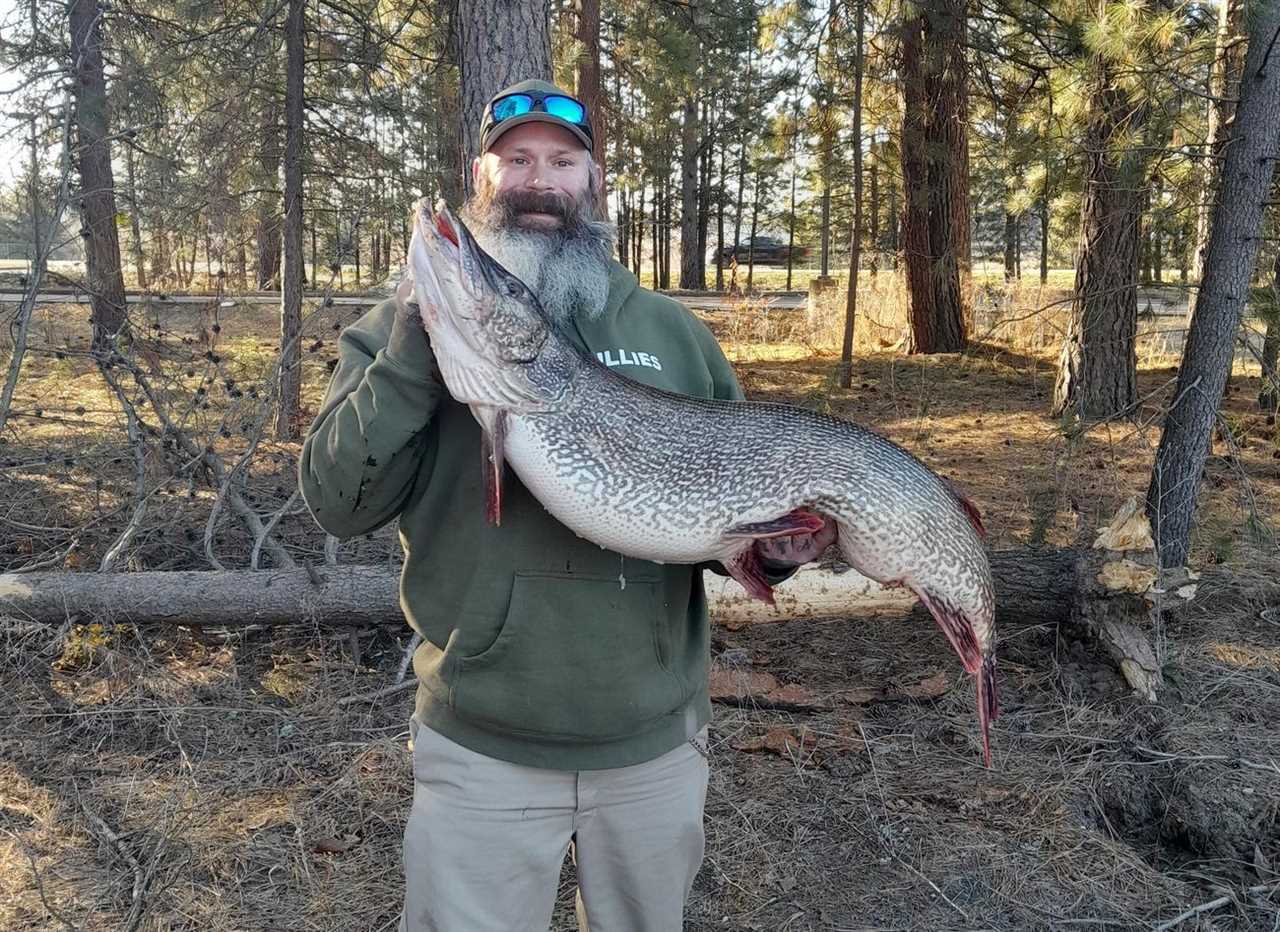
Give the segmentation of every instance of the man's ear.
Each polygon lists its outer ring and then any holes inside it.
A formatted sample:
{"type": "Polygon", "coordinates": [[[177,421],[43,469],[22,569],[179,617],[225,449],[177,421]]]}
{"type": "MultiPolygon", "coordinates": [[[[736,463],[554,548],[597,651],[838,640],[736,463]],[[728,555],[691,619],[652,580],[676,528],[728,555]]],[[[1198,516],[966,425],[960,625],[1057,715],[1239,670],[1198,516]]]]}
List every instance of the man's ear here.
{"type": "Polygon", "coordinates": [[[478,156],[473,159],[471,165],[472,187],[473,192],[478,188],[478,181],[481,169],[481,158],[478,156]]]}

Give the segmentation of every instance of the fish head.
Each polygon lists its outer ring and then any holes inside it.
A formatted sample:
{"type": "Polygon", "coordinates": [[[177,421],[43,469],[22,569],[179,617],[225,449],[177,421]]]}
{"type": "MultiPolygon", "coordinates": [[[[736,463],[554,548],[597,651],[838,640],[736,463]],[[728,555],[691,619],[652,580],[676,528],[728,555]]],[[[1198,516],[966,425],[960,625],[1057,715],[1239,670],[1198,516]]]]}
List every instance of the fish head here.
{"type": "Polygon", "coordinates": [[[538,301],[528,287],[481,248],[465,225],[442,202],[433,210],[424,199],[416,208],[413,236],[410,247],[410,264],[417,303],[437,356],[447,356],[456,364],[472,370],[533,363],[547,340],[548,324],[538,301]]]}

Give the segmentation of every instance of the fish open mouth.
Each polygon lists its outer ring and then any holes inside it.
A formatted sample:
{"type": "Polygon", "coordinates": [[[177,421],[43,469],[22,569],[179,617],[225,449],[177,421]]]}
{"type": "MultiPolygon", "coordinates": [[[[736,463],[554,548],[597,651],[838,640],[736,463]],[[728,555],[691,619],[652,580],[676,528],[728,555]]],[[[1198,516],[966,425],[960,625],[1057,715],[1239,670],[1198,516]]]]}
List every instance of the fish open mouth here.
{"type": "Polygon", "coordinates": [[[459,239],[457,231],[451,218],[446,211],[436,211],[433,218],[435,227],[438,232],[455,247],[459,247],[459,239]]]}

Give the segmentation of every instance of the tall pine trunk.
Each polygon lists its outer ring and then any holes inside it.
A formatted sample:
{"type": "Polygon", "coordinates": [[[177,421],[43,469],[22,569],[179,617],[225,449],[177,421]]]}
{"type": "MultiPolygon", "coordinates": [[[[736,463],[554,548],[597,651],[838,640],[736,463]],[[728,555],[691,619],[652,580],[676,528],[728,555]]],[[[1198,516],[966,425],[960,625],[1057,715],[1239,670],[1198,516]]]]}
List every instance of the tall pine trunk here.
{"type": "Polygon", "coordinates": [[[1280,28],[1280,2],[1259,3],[1251,14],[1248,49],[1240,83],[1240,97],[1232,127],[1232,144],[1225,149],[1220,187],[1211,221],[1202,282],[1198,292],[1171,408],[1165,420],[1147,496],[1147,510],[1154,529],[1161,566],[1174,567],[1186,565],[1196,500],[1214,426],[1233,361],[1235,343],[1258,252],[1264,207],[1269,195],[1280,138],[1280,61],[1267,61],[1280,28]]]}
{"type": "Polygon", "coordinates": [[[457,13],[461,74],[461,102],[462,150],[464,154],[463,177],[467,196],[473,193],[471,174],[465,163],[478,154],[480,129],[484,109],[492,97],[506,86],[527,79],[553,80],[549,31],[549,6],[546,0],[470,0],[457,6],[457,13]]]}
{"type": "Polygon", "coordinates": [[[679,284],[680,289],[703,289],[705,284],[700,275],[698,248],[698,169],[699,143],[698,110],[696,97],[691,92],[683,102],[680,163],[681,183],[680,271],[679,284]]]}
{"type": "Polygon", "coordinates": [[[300,339],[303,280],[303,197],[302,192],[303,174],[304,90],[303,86],[305,57],[304,38],[306,0],[289,0],[285,30],[286,62],[283,244],[280,359],[275,431],[277,439],[294,439],[299,429],[301,369],[300,339]]]}
{"type": "MultiPolygon", "coordinates": [[[[601,80],[600,23],[600,0],[575,0],[577,19],[576,37],[581,44],[581,51],[575,62],[575,87],[578,98],[586,105],[593,126],[593,146],[592,157],[603,173],[605,168],[605,141],[607,137],[601,80]]],[[[603,215],[607,202],[607,192],[601,187],[599,208],[603,215]]]]}
{"type": "Polygon", "coordinates": [[[842,389],[852,387],[852,355],[857,305],[859,268],[861,259],[863,178],[862,173],[862,102],[864,59],[865,14],[866,0],[857,0],[855,33],[854,92],[852,123],[854,202],[854,215],[850,246],[850,259],[846,298],[846,309],[842,345],[840,383],[842,389]]]}
{"type": "Polygon", "coordinates": [[[116,336],[126,325],[126,303],[120,255],[111,157],[109,108],[102,50],[101,12],[95,0],[71,0],[68,11],[75,85],[75,117],[80,186],[82,232],[88,287],[91,297],[92,350],[99,358],[110,354],[116,336]]]}
{"type": "Polygon", "coordinates": [[[125,153],[126,177],[128,188],[131,257],[134,265],[138,288],[145,291],[148,286],[146,260],[143,248],[136,180],[136,158],[131,140],[125,140],[125,153]]]}
{"type": "Polygon", "coordinates": [[[1244,49],[1240,34],[1245,0],[1218,0],[1218,28],[1214,61],[1211,70],[1208,90],[1210,96],[1207,135],[1200,175],[1203,181],[1198,208],[1195,250],[1193,258],[1193,273],[1197,281],[1202,278],[1212,210],[1221,175],[1223,150],[1239,93],[1239,81],[1244,58],[1244,49]]]}
{"type": "Polygon", "coordinates": [[[869,148],[869,195],[870,217],[868,240],[870,247],[869,271],[873,286],[878,272],[882,248],[880,226],[880,215],[879,198],[880,200],[877,148],[873,140],[869,148]]]}
{"type": "Polygon", "coordinates": [[[1136,333],[1139,214],[1143,176],[1140,153],[1129,147],[1142,117],[1123,90],[1115,85],[1110,64],[1098,56],[1093,63],[1088,118],[1083,141],[1084,181],[1080,212],[1081,220],[1071,318],[1060,355],[1053,406],[1055,416],[1070,410],[1085,418],[1107,417],[1128,409],[1136,400],[1136,333]]]}
{"type": "Polygon", "coordinates": [[[1266,321],[1265,333],[1261,356],[1261,386],[1257,405],[1274,418],[1280,405],[1280,375],[1277,370],[1277,363],[1280,356],[1280,252],[1277,252],[1272,268],[1272,293],[1266,321]]]}
{"type": "Polygon", "coordinates": [[[931,0],[904,24],[902,40],[903,98],[902,159],[905,204],[902,215],[902,233],[910,306],[910,351],[920,353],[957,352],[966,345],[964,295],[961,272],[968,267],[969,237],[966,69],[964,56],[967,12],[965,0],[931,0]]]}
{"type": "Polygon", "coordinates": [[[725,234],[725,213],[727,189],[726,182],[726,153],[728,146],[726,134],[722,133],[720,138],[719,181],[717,192],[717,235],[715,257],[716,255],[716,279],[715,290],[724,291],[724,256],[725,234]]]}
{"type": "Polygon", "coordinates": [[[258,195],[256,229],[257,259],[256,272],[258,289],[269,290],[279,278],[281,261],[281,222],[277,189],[281,159],[278,104],[274,102],[264,110],[260,132],[258,160],[263,191],[258,195]]]}
{"type": "Polygon", "coordinates": [[[755,247],[761,203],[762,189],[761,169],[757,168],[754,181],[750,236],[748,251],[748,266],[745,292],[749,294],[752,292],[755,261],[755,247]]]}

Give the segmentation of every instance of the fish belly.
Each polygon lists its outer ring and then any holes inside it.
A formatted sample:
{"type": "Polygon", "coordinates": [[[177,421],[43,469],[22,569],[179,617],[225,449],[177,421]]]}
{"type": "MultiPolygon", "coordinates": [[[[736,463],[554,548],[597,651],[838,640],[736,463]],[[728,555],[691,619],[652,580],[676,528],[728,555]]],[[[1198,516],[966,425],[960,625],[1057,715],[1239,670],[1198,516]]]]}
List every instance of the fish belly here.
{"type": "Polygon", "coordinates": [[[745,546],[744,542],[724,540],[723,527],[706,511],[684,514],[663,497],[662,483],[628,473],[625,467],[609,468],[581,446],[556,441],[554,433],[534,428],[524,417],[510,417],[504,444],[505,458],[526,487],[555,518],[585,539],[625,555],[660,563],[694,563],[725,558],[745,546]]]}

